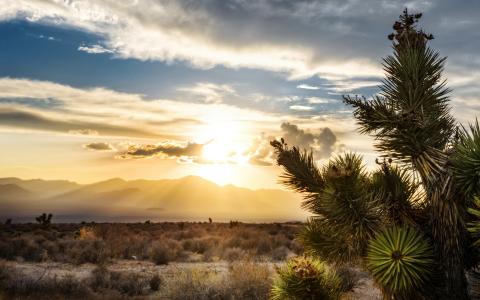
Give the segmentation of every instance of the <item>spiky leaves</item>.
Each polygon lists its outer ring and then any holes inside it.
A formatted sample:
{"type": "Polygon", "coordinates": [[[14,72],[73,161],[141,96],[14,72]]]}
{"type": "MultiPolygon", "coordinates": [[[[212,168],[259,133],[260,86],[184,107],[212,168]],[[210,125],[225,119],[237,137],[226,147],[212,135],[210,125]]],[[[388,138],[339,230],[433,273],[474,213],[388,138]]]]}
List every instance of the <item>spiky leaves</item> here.
{"type": "Polygon", "coordinates": [[[473,219],[468,225],[468,230],[474,239],[474,246],[480,248],[480,196],[475,198],[473,202],[474,206],[470,208],[469,207],[468,212],[472,215],[473,219]]]}
{"type": "Polygon", "coordinates": [[[283,183],[288,187],[304,194],[304,200],[301,206],[314,214],[306,227],[302,237],[310,252],[318,254],[325,260],[341,263],[357,260],[360,256],[366,254],[366,244],[381,224],[381,216],[370,188],[370,181],[362,163],[361,157],[357,155],[348,153],[334,158],[319,172],[310,153],[299,151],[296,147],[289,148],[284,142],[272,141],[278,156],[277,163],[284,167],[283,183]],[[342,241],[346,252],[342,253],[335,252],[331,253],[332,242],[342,241]]]}
{"type": "Polygon", "coordinates": [[[290,260],[283,266],[277,269],[277,276],[274,280],[271,295],[271,300],[281,300],[290,299],[294,300],[309,299],[339,299],[344,287],[341,279],[336,272],[324,263],[317,259],[308,257],[297,257],[290,260]]]}
{"type": "Polygon", "coordinates": [[[418,19],[413,15],[409,15],[406,10],[400,21],[394,25],[395,32],[392,37],[394,44],[394,54],[385,58],[383,62],[386,78],[383,82],[380,95],[369,101],[355,97],[344,97],[345,102],[354,107],[354,115],[361,126],[361,132],[374,135],[378,142],[376,146],[385,154],[409,163],[414,159],[425,154],[432,156],[431,149],[443,149],[449,140],[454,130],[454,122],[449,113],[448,100],[448,90],[441,78],[445,59],[440,57],[438,53],[427,47],[426,43],[429,38],[423,31],[417,30],[414,24],[418,19]]]}
{"type": "Polygon", "coordinates": [[[368,267],[375,280],[381,287],[385,294],[390,295],[395,299],[407,299],[415,294],[416,290],[421,290],[422,286],[429,280],[434,264],[432,247],[422,233],[411,227],[401,227],[397,226],[389,228],[378,234],[369,242],[367,262],[368,267]]]}
{"type": "Polygon", "coordinates": [[[469,129],[463,128],[458,132],[458,141],[455,146],[454,152],[452,156],[452,163],[456,182],[462,192],[464,192],[467,197],[471,199],[475,195],[480,195],[480,126],[478,120],[474,124],[470,124],[469,129]]]}
{"type": "Polygon", "coordinates": [[[319,171],[316,166],[311,152],[301,151],[296,147],[289,148],[283,139],[280,141],[275,140],[271,142],[277,156],[277,163],[284,168],[284,173],[281,177],[282,184],[298,192],[305,193],[312,196],[318,193],[323,189],[324,183],[319,171]]]}
{"type": "Polygon", "coordinates": [[[387,223],[394,225],[408,224],[412,225],[423,221],[426,217],[422,212],[421,194],[418,183],[414,181],[410,172],[386,161],[380,164],[380,169],[372,174],[372,186],[376,200],[378,200],[379,206],[387,223]]]}

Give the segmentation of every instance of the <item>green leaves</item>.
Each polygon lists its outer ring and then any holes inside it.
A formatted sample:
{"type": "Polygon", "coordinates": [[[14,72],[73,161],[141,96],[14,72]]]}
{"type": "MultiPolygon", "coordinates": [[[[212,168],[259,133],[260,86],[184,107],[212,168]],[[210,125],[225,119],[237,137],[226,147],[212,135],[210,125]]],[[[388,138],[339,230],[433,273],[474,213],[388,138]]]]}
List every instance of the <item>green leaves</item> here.
{"type": "Polygon", "coordinates": [[[348,97],[344,97],[344,102],[354,108],[353,114],[361,127],[360,132],[374,135],[377,142],[376,147],[386,155],[407,163],[432,148],[443,150],[451,138],[454,131],[454,120],[450,114],[448,94],[449,90],[441,79],[445,58],[440,57],[438,53],[428,47],[426,35],[420,30],[416,30],[415,26],[404,24],[408,18],[399,23],[402,30],[395,35],[394,54],[385,58],[383,62],[386,78],[380,88],[382,93],[370,100],[348,97]]]}
{"type": "Polygon", "coordinates": [[[369,243],[367,261],[367,265],[375,280],[381,287],[386,294],[401,296],[409,295],[413,293],[429,280],[434,266],[432,247],[423,235],[412,227],[392,227],[378,234],[369,243]]]}
{"type": "Polygon", "coordinates": [[[328,300],[339,299],[345,285],[343,284],[342,279],[338,276],[336,272],[324,263],[317,259],[308,257],[297,257],[288,261],[286,265],[277,269],[277,277],[275,278],[271,293],[271,299],[274,300],[296,299],[300,300],[307,299],[321,299],[328,300]]]}
{"type": "Polygon", "coordinates": [[[306,193],[306,196],[313,196],[310,194],[315,194],[321,191],[323,188],[324,183],[319,171],[316,166],[311,152],[301,151],[296,147],[289,148],[283,140],[279,141],[275,140],[270,142],[270,143],[274,149],[277,156],[277,164],[284,168],[284,173],[281,177],[281,183],[298,192],[306,193]]]}
{"type": "Polygon", "coordinates": [[[474,239],[474,246],[480,248],[480,197],[476,197],[474,200],[474,207],[468,208],[468,212],[471,214],[474,219],[473,221],[468,224],[468,230],[474,239]]]}
{"type": "Polygon", "coordinates": [[[397,166],[384,162],[379,170],[373,173],[372,178],[372,184],[375,197],[378,201],[387,223],[396,225],[401,224],[414,224],[422,217],[421,206],[422,195],[419,188],[419,184],[413,180],[411,173],[407,169],[402,169],[397,166]]]}
{"type": "Polygon", "coordinates": [[[478,120],[474,124],[470,124],[469,131],[463,127],[458,134],[458,141],[455,146],[451,161],[452,162],[455,179],[461,191],[470,198],[475,195],[480,195],[480,126],[478,120]]]}

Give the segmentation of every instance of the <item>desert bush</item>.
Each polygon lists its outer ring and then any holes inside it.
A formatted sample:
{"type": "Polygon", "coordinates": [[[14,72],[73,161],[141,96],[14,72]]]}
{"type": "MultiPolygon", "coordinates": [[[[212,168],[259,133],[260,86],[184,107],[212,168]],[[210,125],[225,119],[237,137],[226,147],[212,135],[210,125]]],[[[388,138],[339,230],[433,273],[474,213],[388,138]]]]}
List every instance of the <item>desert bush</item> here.
{"type": "Polygon", "coordinates": [[[225,285],[230,292],[233,299],[267,299],[268,297],[272,281],[271,272],[267,264],[262,264],[251,262],[243,262],[241,263],[233,263],[229,268],[229,272],[225,280],[225,285]]]}
{"type": "Polygon", "coordinates": [[[160,265],[165,265],[169,263],[172,260],[173,256],[172,251],[167,246],[162,243],[156,243],[152,248],[150,258],[155,264],[160,265]]]}
{"type": "Polygon", "coordinates": [[[68,259],[72,262],[76,264],[90,263],[99,264],[103,264],[107,262],[110,257],[105,248],[106,248],[105,242],[100,240],[91,240],[75,241],[69,241],[70,246],[66,253],[68,259]]]}
{"type": "Polygon", "coordinates": [[[280,246],[271,251],[271,258],[275,261],[281,261],[285,260],[288,256],[290,252],[289,248],[288,248],[285,246],[280,246]]]}
{"type": "Polygon", "coordinates": [[[150,278],[149,283],[150,289],[153,291],[158,291],[160,288],[162,284],[162,277],[157,273],[150,278]]]}
{"type": "Polygon", "coordinates": [[[226,299],[226,296],[229,291],[225,287],[221,276],[217,274],[208,271],[196,269],[177,272],[173,277],[168,280],[162,291],[163,298],[173,300],[205,300],[226,299]]]}
{"type": "Polygon", "coordinates": [[[93,270],[90,278],[89,283],[92,289],[97,292],[105,293],[105,291],[113,290],[125,295],[131,296],[135,296],[142,295],[146,293],[147,284],[147,280],[139,274],[134,272],[122,272],[112,271],[108,270],[106,266],[99,266],[93,270]]]}
{"type": "Polygon", "coordinates": [[[222,258],[226,260],[227,261],[231,262],[245,259],[247,256],[247,254],[243,249],[236,247],[232,248],[228,248],[225,250],[223,252],[222,258]]]}
{"type": "Polygon", "coordinates": [[[92,295],[90,288],[86,285],[84,281],[78,280],[71,275],[67,275],[63,277],[57,277],[33,278],[19,273],[13,268],[0,263],[0,291],[4,293],[5,299],[14,299],[27,297],[30,298],[44,299],[67,298],[80,298],[91,297],[92,295]]]}
{"type": "Polygon", "coordinates": [[[335,271],[326,264],[317,259],[304,256],[305,257],[297,257],[290,260],[283,266],[277,269],[277,275],[274,281],[273,286],[271,291],[273,300],[296,299],[300,300],[303,299],[339,299],[342,292],[347,292],[343,289],[342,281],[335,271]]]}

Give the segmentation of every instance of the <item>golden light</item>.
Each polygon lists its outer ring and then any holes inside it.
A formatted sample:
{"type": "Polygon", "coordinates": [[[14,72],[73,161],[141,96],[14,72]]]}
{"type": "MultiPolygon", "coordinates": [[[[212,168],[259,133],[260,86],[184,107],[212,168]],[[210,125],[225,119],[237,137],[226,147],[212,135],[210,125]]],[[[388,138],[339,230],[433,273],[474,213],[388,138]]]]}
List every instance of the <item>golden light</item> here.
{"type": "Polygon", "coordinates": [[[207,161],[218,162],[226,162],[229,158],[229,154],[233,152],[232,151],[228,149],[228,145],[217,142],[212,142],[204,146],[203,151],[203,158],[207,160],[207,161]]]}

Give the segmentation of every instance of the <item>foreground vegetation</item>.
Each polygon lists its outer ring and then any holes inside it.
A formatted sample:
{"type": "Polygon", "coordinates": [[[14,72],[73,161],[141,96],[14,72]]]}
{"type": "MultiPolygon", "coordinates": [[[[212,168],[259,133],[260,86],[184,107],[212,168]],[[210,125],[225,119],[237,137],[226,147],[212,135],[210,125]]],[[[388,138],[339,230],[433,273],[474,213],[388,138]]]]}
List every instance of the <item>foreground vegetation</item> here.
{"type": "Polygon", "coordinates": [[[372,299],[371,282],[365,274],[352,269],[334,270],[324,263],[316,262],[312,265],[309,258],[302,256],[303,251],[296,239],[301,228],[302,223],[247,224],[239,222],[221,223],[182,223],[90,224],[14,224],[7,222],[0,226],[0,298],[13,299],[121,299],[125,298],[152,299],[223,299],[227,300],[242,299],[288,299],[282,295],[271,292],[273,282],[301,279],[303,283],[316,291],[318,282],[336,291],[337,296],[352,293],[355,287],[364,287],[362,293],[369,295],[359,299],[372,299]],[[366,284],[358,283],[362,277],[366,284]]]}
{"type": "MultiPolygon", "coordinates": [[[[335,273],[335,268],[347,265],[356,265],[369,271],[382,291],[385,299],[466,299],[480,292],[478,280],[479,252],[479,200],[474,200],[480,193],[480,128],[478,121],[467,128],[458,125],[450,113],[448,89],[441,77],[445,60],[427,45],[433,36],[416,27],[422,14],[409,14],[407,9],[393,26],[394,32],[387,37],[393,42],[394,54],[382,60],[386,75],[379,93],[370,100],[348,96],[344,97],[345,103],[354,109],[353,113],[360,127],[360,132],[372,135],[376,141],[375,145],[381,156],[377,161],[378,169],[367,173],[359,155],[348,153],[337,156],[321,168],[317,167],[311,152],[288,146],[284,140],[271,142],[278,156],[277,163],[284,168],[283,183],[288,187],[304,195],[303,207],[313,214],[301,233],[301,238],[306,250],[311,256],[307,269],[326,268],[321,264],[330,263],[334,269],[325,269],[324,273],[335,273]]],[[[316,276],[284,277],[275,283],[274,292],[292,299],[301,293],[322,299],[328,297],[336,299],[339,293],[334,274],[320,278],[314,289],[304,282],[316,276]]],[[[284,272],[288,275],[298,267],[294,264],[284,272]]]]}

